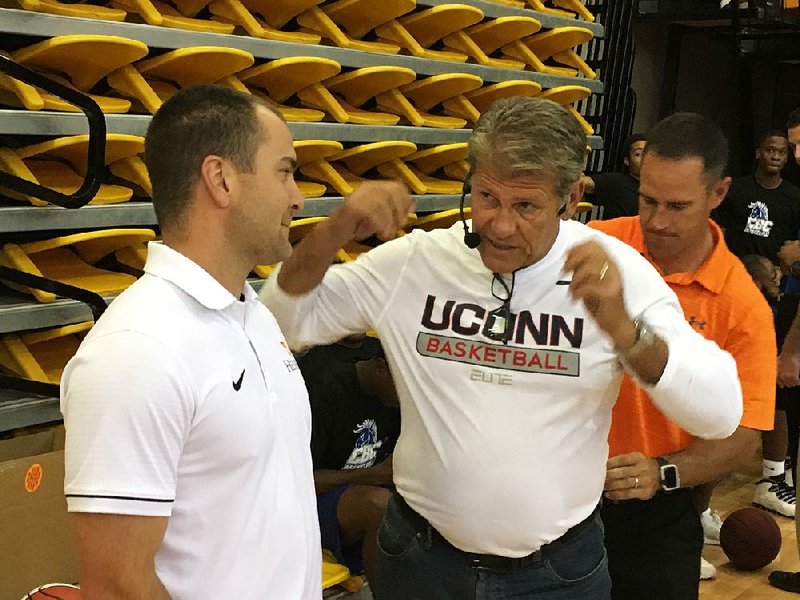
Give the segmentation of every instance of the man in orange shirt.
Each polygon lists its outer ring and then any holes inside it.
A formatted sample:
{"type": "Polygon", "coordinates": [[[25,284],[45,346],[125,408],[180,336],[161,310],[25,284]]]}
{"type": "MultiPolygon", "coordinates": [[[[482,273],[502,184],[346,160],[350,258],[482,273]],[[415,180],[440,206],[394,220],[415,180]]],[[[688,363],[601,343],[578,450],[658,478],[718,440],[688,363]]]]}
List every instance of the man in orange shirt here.
{"type": "Polygon", "coordinates": [[[632,245],[657,268],[678,297],[691,326],[734,356],[743,390],[744,412],[740,426],[727,440],[697,440],[664,417],[632,379],[625,377],[612,417],[603,515],[614,599],[639,598],[689,600],[698,596],[703,535],[692,487],[714,482],[756,451],[761,431],[773,427],[776,343],[770,308],[739,260],[728,250],[719,227],[709,219],[710,213],[724,198],[731,180],[722,176],[728,159],[728,145],[723,134],[709,118],[684,112],[663,120],[649,133],[641,170],[639,216],[589,224],[632,245]]]}

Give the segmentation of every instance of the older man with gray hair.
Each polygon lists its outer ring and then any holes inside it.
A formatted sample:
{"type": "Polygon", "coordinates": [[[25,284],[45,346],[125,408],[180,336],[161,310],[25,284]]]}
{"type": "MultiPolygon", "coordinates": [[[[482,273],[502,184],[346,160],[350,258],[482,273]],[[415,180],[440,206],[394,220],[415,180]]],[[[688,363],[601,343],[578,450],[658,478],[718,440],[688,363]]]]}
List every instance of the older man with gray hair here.
{"type": "MultiPolygon", "coordinates": [[[[691,330],[675,296],[645,259],[627,245],[569,219],[583,193],[581,178],[586,138],[567,110],[547,100],[516,97],[495,102],[480,119],[470,139],[471,193],[472,221],[430,232],[417,231],[382,245],[350,264],[330,266],[338,249],[349,241],[375,234],[388,240],[405,221],[408,203],[379,194],[351,199],[310,234],[263,288],[262,298],[279,321],[290,345],[315,344],[374,328],[383,342],[399,393],[403,426],[394,456],[396,493],[390,501],[378,537],[380,560],[375,592],[378,599],[609,598],[610,584],[597,508],[603,489],[611,411],[624,370],[643,384],[663,413],[700,438],[724,438],[735,430],[743,409],[733,358],[691,330]]],[[[638,487],[638,475],[631,470],[627,485],[638,487]]]]}

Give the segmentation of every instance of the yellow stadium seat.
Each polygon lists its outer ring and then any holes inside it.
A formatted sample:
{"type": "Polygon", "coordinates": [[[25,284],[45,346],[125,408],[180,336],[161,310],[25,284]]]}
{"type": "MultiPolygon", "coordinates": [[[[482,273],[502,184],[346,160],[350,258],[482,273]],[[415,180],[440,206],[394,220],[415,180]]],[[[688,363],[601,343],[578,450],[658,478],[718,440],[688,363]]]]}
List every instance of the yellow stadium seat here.
{"type": "Polygon", "coordinates": [[[239,79],[245,84],[252,93],[268,99],[273,102],[288,121],[309,122],[321,121],[325,115],[323,111],[302,107],[290,106],[285,104],[301,90],[317,84],[339,73],[342,67],[335,60],[313,57],[290,57],[271,61],[245,70],[238,74],[239,79]]]}
{"type": "Polygon", "coordinates": [[[584,213],[590,211],[595,207],[592,203],[584,201],[580,201],[577,205],[574,214],[579,214],[584,213]]]}
{"type": "MultiPolygon", "coordinates": [[[[421,229],[425,231],[430,231],[434,229],[448,228],[457,222],[461,220],[461,216],[460,209],[455,208],[421,216],[409,222],[406,226],[406,230],[421,229]]],[[[471,215],[471,207],[465,207],[464,212],[465,218],[469,219],[471,215]]]]}
{"type": "Polygon", "coordinates": [[[112,6],[122,9],[131,14],[138,14],[144,22],[150,25],[210,33],[229,34],[233,33],[235,25],[209,20],[192,18],[183,15],[171,5],[157,0],[111,0],[112,6]]]}
{"type": "Polygon", "coordinates": [[[295,43],[316,44],[320,42],[320,36],[315,34],[297,31],[283,31],[279,29],[296,15],[310,7],[318,4],[323,0],[297,0],[292,8],[290,0],[213,0],[209,5],[209,9],[217,21],[240,26],[251,36],[276,41],[283,41],[295,43]]]}
{"type": "Polygon", "coordinates": [[[494,19],[472,26],[467,29],[446,36],[443,41],[446,46],[468,55],[475,62],[482,65],[499,68],[514,69],[521,69],[525,68],[525,63],[517,60],[506,58],[490,58],[491,54],[514,41],[530,35],[541,29],[541,23],[534,18],[526,17],[509,16],[494,19]]]}
{"type": "Polygon", "coordinates": [[[352,38],[360,39],[378,26],[413,11],[416,6],[416,0],[382,0],[378,2],[371,0],[336,0],[322,6],[321,9],[352,38]]]}
{"type": "MultiPolygon", "coordinates": [[[[338,47],[373,52],[396,54],[400,51],[400,47],[395,44],[355,39],[343,31],[331,18],[327,13],[317,6],[313,6],[296,17],[298,24],[307,32],[315,33],[323,39],[331,42],[338,47]]],[[[383,0],[379,3],[375,3],[374,0],[357,0],[363,4],[366,12],[369,6],[373,4],[381,7],[382,10],[385,4],[387,8],[387,18],[375,23],[375,27],[394,17],[388,11],[404,0],[383,0]]]]}
{"type": "Polygon", "coordinates": [[[350,577],[350,573],[347,567],[338,563],[323,560],[322,565],[322,590],[326,589],[343,582],[350,577]]]}
{"type": "MultiPolygon", "coordinates": [[[[101,295],[120,293],[137,279],[131,275],[99,269],[91,264],[104,256],[130,245],[155,239],[154,231],[147,229],[109,229],[69,235],[47,240],[20,244],[8,243],[4,245],[0,254],[0,264],[28,273],[89,290],[101,295]]],[[[39,302],[49,303],[55,300],[55,294],[8,283],[10,287],[32,294],[39,302]]]]}
{"type": "Polygon", "coordinates": [[[400,180],[416,194],[427,194],[427,188],[401,159],[414,153],[417,149],[414,143],[406,141],[384,141],[360,145],[343,151],[331,157],[334,166],[340,174],[352,187],[356,187],[366,172],[375,169],[384,177],[400,180]]]}
{"type": "MultiPolygon", "coordinates": [[[[66,35],[52,38],[15,51],[10,55],[16,62],[39,71],[74,89],[87,93],[101,80],[117,69],[147,55],[148,49],[144,43],[138,41],[116,36],[94,35],[66,35]]],[[[98,104],[104,113],[123,113],[129,110],[130,102],[123,99],[89,94],[98,104]]],[[[36,90],[42,101],[42,108],[50,110],[80,112],[79,108],[54,95],[42,90],[36,90]]],[[[18,95],[21,105],[28,107],[30,100],[18,95]]],[[[24,88],[17,88],[14,92],[19,93],[24,88]]]]}
{"type": "Polygon", "coordinates": [[[128,97],[136,99],[148,112],[155,113],[159,106],[180,88],[203,83],[219,83],[249,94],[248,88],[235,76],[238,72],[253,65],[254,57],[249,52],[231,48],[198,46],[173,50],[162,55],[122,67],[107,77],[108,83],[116,90],[128,97]]]}
{"type": "Polygon", "coordinates": [[[554,5],[567,10],[578,15],[585,20],[591,22],[595,21],[594,15],[589,11],[581,0],[551,0],[554,5]]]}
{"type": "Polygon", "coordinates": [[[467,143],[462,141],[461,143],[447,144],[424,149],[403,158],[406,163],[412,171],[428,189],[428,193],[443,194],[460,194],[462,189],[464,176],[457,176],[466,167],[467,143]],[[447,179],[432,176],[439,170],[454,178],[447,179]],[[453,170],[455,170],[456,176],[449,175],[453,170]]]}
{"type": "Polygon", "coordinates": [[[81,342],[94,323],[89,321],[80,323],[43,330],[5,334],[0,341],[0,367],[12,374],[25,379],[47,383],[58,384],[67,362],[75,355],[81,342]]]}
{"type": "Polygon", "coordinates": [[[548,7],[545,5],[543,0],[526,0],[531,9],[547,14],[563,18],[575,18],[575,13],[559,9],[548,7]]]}
{"type": "MultiPolygon", "coordinates": [[[[86,170],[86,161],[88,150],[88,134],[61,138],[13,150],[5,148],[0,149],[0,166],[7,172],[66,194],[72,194],[81,186],[86,170]]],[[[105,163],[114,174],[133,183],[151,196],[152,190],[145,166],[138,156],[143,151],[144,141],[141,137],[122,134],[107,134],[105,163]]],[[[102,183],[91,204],[110,204],[124,202],[132,197],[133,191],[127,187],[102,183]]],[[[37,198],[8,190],[7,196],[39,206],[48,204],[37,198]]]]}
{"type": "MultiPolygon", "coordinates": [[[[524,39],[520,43],[529,49],[542,63],[550,58],[561,64],[566,65],[569,70],[581,72],[586,78],[594,79],[598,76],[579,55],[575,52],[574,48],[592,39],[593,35],[591,31],[582,27],[567,26],[555,28],[546,32],[530,36],[524,39]]],[[[564,74],[564,70],[546,66],[541,72],[556,74],[564,74]]]]}
{"type": "Polygon", "coordinates": [[[590,89],[579,85],[566,85],[548,89],[541,93],[539,97],[551,100],[565,107],[576,119],[581,125],[586,135],[593,135],[594,131],[590,124],[584,118],[575,108],[572,104],[589,97],[592,93],[590,89]]]}
{"type": "Polygon", "coordinates": [[[117,250],[114,253],[116,260],[121,264],[140,273],[144,271],[147,257],[147,242],[138,242],[117,250]]]}
{"type": "MultiPolygon", "coordinates": [[[[306,169],[318,174],[315,178],[322,181],[321,173],[325,173],[327,177],[335,177],[336,173],[332,166],[327,162],[327,158],[341,152],[343,148],[341,142],[330,140],[295,140],[294,145],[300,172],[305,174],[306,169]]],[[[298,180],[296,184],[305,197],[318,197],[324,195],[327,189],[325,185],[308,181],[298,180]]],[[[295,226],[295,221],[291,224],[295,226]]]]}
{"type": "Polygon", "coordinates": [[[396,125],[400,119],[397,115],[388,113],[369,111],[358,108],[374,96],[388,89],[393,89],[415,79],[415,73],[409,69],[398,67],[366,67],[333,77],[319,84],[314,84],[298,91],[297,95],[305,106],[322,110],[339,123],[348,123],[374,125],[396,125]]]}
{"type": "Polygon", "coordinates": [[[18,0],[19,4],[26,10],[57,15],[61,16],[82,18],[94,20],[103,20],[120,22],[125,20],[127,14],[124,10],[102,6],[89,4],[71,3],[64,3],[57,0],[18,0]]]}
{"type": "Polygon", "coordinates": [[[465,73],[450,73],[437,75],[413,82],[380,95],[376,98],[379,108],[401,116],[413,125],[442,128],[463,128],[468,120],[459,114],[456,116],[434,115],[429,112],[441,104],[443,111],[451,115],[464,103],[463,94],[478,88],[484,83],[479,76],[465,73]]]}
{"type": "MultiPolygon", "coordinates": [[[[36,88],[4,74],[0,73],[0,104],[11,106],[19,106],[28,110],[40,110],[44,108],[44,102],[40,93],[36,88]]],[[[0,51],[0,55],[8,57],[8,54],[0,51]]]]}
{"type": "Polygon", "coordinates": [[[478,8],[461,4],[445,4],[426,9],[388,22],[375,29],[379,41],[385,41],[396,44],[409,54],[420,58],[464,62],[469,58],[465,53],[430,49],[445,37],[479,22],[483,19],[483,12],[478,8]]]}
{"type": "Polygon", "coordinates": [[[486,86],[480,88],[466,93],[465,96],[475,107],[482,114],[493,102],[497,100],[514,96],[536,96],[541,92],[542,86],[536,82],[525,80],[510,80],[486,86]]]}

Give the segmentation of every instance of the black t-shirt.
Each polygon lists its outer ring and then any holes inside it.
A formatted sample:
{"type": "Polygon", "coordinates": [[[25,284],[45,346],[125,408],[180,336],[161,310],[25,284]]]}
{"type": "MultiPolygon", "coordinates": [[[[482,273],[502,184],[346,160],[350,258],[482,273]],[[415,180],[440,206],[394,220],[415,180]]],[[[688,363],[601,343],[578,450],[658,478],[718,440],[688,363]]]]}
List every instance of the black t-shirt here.
{"type": "Polygon", "coordinates": [[[795,240],[800,230],[800,189],[784,180],[776,189],[766,189],[757,183],[753,175],[734,180],[724,201],[714,212],[712,216],[725,231],[726,241],[731,251],[740,258],[748,254],[758,254],[778,263],[778,252],[783,243],[788,240],[795,240]]]}
{"type": "Polygon", "coordinates": [[[325,369],[332,361],[348,363],[352,363],[362,360],[367,360],[381,354],[380,341],[366,335],[358,346],[345,345],[338,343],[315,347],[303,354],[296,356],[297,361],[303,373],[311,373],[316,369],[325,369]]]}
{"type": "MultiPolygon", "coordinates": [[[[383,405],[379,399],[364,393],[358,381],[354,362],[329,361],[325,368],[306,369],[303,373],[309,393],[312,415],[312,428],[311,447],[314,469],[335,469],[366,468],[382,462],[393,450],[400,432],[400,408],[383,405]]],[[[312,364],[320,365],[315,360],[312,364]]],[[[314,349],[310,353],[320,350],[314,349]]]]}
{"type": "Polygon", "coordinates": [[[638,216],[639,181],[628,174],[622,173],[604,173],[591,176],[595,187],[594,193],[590,197],[594,204],[604,206],[603,220],[627,216],[638,216]]]}

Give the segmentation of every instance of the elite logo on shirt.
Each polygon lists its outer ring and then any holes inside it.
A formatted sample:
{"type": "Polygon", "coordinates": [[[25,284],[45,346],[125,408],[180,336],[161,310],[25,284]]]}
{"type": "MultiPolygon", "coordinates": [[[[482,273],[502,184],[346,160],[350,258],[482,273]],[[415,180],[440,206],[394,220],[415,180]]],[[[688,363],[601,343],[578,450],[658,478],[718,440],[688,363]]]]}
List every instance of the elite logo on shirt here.
{"type": "MultiPolygon", "coordinates": [[[[564,340],[573,348],[580,349],[583,340],[584,318],[573,318],[571,328],[564,316],[540,312],[535,318],[531,311],[521,311],[511,315],[512,340],[517,346],[512,346],[434,333],[420,332],[417,337],[416,348],[420,355],[479,366],[534,373],[556,374],[577,377],[580,373],[580,353],[566,350],[524,346],[532,342],[538,346],[560,346],[564,340]]],[[[429,331],[452,332],[459,336],[475,336],[479,334],[491,339],[489,328],[492,322],[486,309],[475,304],[446,300],[442,305],[435,296],[428,295],[420,325],[429,331]]]]}
{"type": "Polygon", "coordinates": [[[763,237],[769,237],[773,224],[769,217],[769,210],[766,204],[760,201],[753,201],[748,206],[750,212],[744,232],[763,237]]]}

